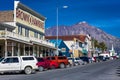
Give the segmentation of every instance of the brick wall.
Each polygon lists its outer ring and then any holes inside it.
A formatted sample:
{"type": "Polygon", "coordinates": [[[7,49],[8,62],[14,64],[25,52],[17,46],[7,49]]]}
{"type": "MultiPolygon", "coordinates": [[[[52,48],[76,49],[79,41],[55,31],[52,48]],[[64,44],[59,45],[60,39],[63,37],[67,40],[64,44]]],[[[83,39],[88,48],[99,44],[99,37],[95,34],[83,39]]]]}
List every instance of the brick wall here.
{"type": "Polygon", "coordinates": [[[14,18],[14,11],[0,11],[0,22],[13,22],[14,18]]]}

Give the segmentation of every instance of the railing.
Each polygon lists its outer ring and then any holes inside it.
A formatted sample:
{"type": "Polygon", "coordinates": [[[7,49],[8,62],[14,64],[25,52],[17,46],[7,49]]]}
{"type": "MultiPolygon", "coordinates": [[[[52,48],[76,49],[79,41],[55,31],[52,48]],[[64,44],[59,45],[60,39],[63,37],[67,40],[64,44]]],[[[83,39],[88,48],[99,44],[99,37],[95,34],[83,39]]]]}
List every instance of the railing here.
{"type": "Polygon", "coordinates": [[[55,47],[55,44],[49,42],[49,41],[38,39],[39,38],[30,37],[30,40],[37,42],[41,44],[50,46],[55,47]]]}
{"type": "Polygon", "coordinates": [[[1,37],[4,38],[8,37],[20,40],[27,41],[27,42],[34,41],[47,46],[55,47],[55,45],[54,44],[49,42],[49,41],[39,39],[32,37],[26,37],[22,35],[12,32],[4,30],[0,30],[0,39],[1,37]]]}
{"type": "Polygon", "coordinates": [[[2,30],[0,30],[0,37],[8,37],[16,39],[25,41],[29,42],[30,40],[30,39],[26,37],[13,32],[2,30]]]}

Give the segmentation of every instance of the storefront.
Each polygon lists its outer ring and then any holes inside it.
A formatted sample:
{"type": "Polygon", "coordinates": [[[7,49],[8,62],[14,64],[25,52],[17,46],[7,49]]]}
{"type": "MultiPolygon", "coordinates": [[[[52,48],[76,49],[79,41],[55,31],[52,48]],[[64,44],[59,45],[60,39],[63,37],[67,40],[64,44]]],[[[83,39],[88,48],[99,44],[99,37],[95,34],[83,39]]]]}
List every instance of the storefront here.
{"type": "Polygon", "coordinates": [[[44,33],[45,35],[45,30],[44,26],[45,22],[45,17],[39,14],[22,4],[18,1],[15,1],[14,11],[8,12],[10,11],[2,12],[3,16],[7,16],[5,17],[8,18],[8,22],[5,18],[0,18],[0,19],[4,20],[0,23],[0,56],[13,56],[28,55],[32,55],[40,57],[51,56],[49,55],[54,55],[54,52],[56,49],[54,44],[49,42],[50,41],[45,40],[44,33]],[[10,18],[8,17],[12,17],[8,15],[12,15],[13,17],[14,18],[10,18]]]}

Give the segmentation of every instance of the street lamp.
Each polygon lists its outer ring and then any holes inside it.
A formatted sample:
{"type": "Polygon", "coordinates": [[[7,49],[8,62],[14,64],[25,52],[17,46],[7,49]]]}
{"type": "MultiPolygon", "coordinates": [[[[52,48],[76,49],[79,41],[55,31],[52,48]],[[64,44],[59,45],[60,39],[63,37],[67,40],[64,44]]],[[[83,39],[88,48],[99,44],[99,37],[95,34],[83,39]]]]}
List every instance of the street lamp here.
{"type": "MultiPolygon", "coordinates": [[[[56,33],[57,37],[57,56],[58,54],[58,36],[59,36],[58,32],[58,28],[59,24],[58,26],[59,22],[58,24],[59,20],[59,7],[57,7],[56,10],[56,18],[57,30],[57,35],[56,33]]],[[[68,8],[68,6],[63,6],[63,8],[68,8]]]]}

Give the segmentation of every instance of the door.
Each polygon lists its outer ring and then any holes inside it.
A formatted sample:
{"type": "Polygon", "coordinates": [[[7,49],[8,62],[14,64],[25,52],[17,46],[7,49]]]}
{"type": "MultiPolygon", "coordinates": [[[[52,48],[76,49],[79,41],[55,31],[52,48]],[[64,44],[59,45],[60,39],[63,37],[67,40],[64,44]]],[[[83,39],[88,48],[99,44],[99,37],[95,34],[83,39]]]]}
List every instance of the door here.
{"type": "Polygon", "coordinates": [[[2,71],[7,71],[20,70],[20,63],[18,57],[13,57],[15,58],[10,57],[12,58],[8,58],[4,59],[4,61],[0,63],[1,72],[2,71]]]}

